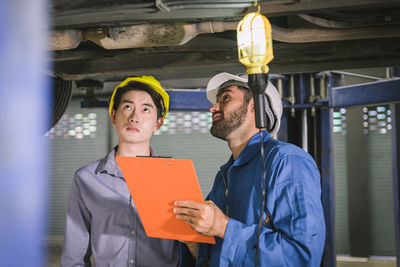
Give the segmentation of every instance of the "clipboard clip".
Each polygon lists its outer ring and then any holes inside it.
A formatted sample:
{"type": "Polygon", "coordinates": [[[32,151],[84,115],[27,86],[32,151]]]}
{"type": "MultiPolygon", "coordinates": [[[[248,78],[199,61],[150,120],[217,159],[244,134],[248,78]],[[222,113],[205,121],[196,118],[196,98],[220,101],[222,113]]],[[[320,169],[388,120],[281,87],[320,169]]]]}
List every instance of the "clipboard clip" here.
{"type": "Polygon", "coordinates": [[[148,158],[172,158],[172,156],[137,156],[135,157],[148,158]]]}

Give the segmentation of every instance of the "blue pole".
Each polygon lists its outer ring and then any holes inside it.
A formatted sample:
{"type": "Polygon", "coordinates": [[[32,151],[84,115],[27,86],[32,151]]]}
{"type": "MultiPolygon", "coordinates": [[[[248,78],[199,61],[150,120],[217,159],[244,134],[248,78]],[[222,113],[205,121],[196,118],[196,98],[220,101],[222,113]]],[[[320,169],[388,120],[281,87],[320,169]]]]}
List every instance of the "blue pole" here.
{"type": "Polygon", "coordinates": [[[42,137],[45,130],[49,106],[49,84],[44,75],[48,69],[47,62],[47,50],[48,40],[46,31],[48,27],[47,14],[46,9],[48,4],[43,0],[5,0],[0,2],[0,139],[0,265],[5,267],[14,266],[45,266],[45,244],[44,240],[45,234],[44,228],[46,220],[45,203],[47,199],[47,166],[46,161],[48,148],[42,137]]]}
{"type": "MultiPolygon", "coordinates": [[[[396,103],[391,105],[392,117],[392,151],[393,189],[394,207],[395,229],[395,241],[396,255],[397,267],[400,267],[400,184],[399,180],[400,174],[400,104],[396,103]]],[[[390,77],[400,77],[400,67],[394,67],[390,69],[390,77]]]]}
{"type": "Polygon", "coordinates": [[[395,229],[395,240],[396,244],[395,246],[396,250],[397,262],[397,267],[400,267],[400,185],[399,181],[400,173],[399,169],[400,167],[400,118],[400,104],[391,104],[392,118],[392,126],[393,124],[392,133],[392,141],[393,173],[393,187],[394,207],[395,229]]]}
{"type": "Polygon", "coordinates": [[[324,212],[326,227],[326,239],[323,258],[322,261],[322,266],[327,267],[336,267],[336,254],[335,231],[335,180],[333,164],[332,126],[332,115],[333,111],[330,107],[325,109],[321,109],[321,126],[320,130],[321,146],[321,173],[322,195],[322,203],[324,208],[324,212]]]}
{"type": "MultiPolygon", "coordinates": [[[[333,156],[332,118],[333,114],[333,108],[321,109],[320,137],[321,143],[321,172],[322,194],[322,201],[324,209],[326,228],[326,239],[323,258],[322,261],[322,266],[327,267],[335,267],[336,263],[335,220],[335,212],[336,208],[335,203],[335,178],[333,156]]],[[[328,75],[328,87],[329,95],[332,95],[332,88],[342,83],[342,77],[338,76],[328,75]]]]}

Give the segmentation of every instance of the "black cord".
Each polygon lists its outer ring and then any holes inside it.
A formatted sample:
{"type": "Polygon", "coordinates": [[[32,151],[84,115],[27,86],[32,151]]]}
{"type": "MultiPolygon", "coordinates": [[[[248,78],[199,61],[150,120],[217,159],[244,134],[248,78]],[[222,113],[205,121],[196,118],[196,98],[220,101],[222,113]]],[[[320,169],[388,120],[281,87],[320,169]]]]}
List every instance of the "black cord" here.
{"type": "Polygon", "coordinates": [[[262,204],[261,208],[259,221],[258,226],[257,237],[256,254],[255,259],[255,263],[254,267],[257,267],[257,263],[259,252],[259,242],[261,231],[264,208],[266,201],[266,176],[265,171],[264,156],[263,137],[263,133],[261,129],[260,130],[260,136],[261,140],[260,144],[261,144],[260,148],[262,167],[262,187],[263,185],[262,192],[262,204]]]}

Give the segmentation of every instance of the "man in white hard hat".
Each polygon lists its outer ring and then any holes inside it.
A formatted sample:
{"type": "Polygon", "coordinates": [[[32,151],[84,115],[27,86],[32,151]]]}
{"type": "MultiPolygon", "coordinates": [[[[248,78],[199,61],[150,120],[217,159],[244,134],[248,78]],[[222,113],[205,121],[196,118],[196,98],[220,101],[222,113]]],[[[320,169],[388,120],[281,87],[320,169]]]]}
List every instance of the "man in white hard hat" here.
{"type": "Polygon", "coordinates": [[[269,81],[265,90],[267,129],[261,132],[256,128],[253,95],[247,84],[247,79],[226,73],[220,73],[210,80],[207,87],[207,98],[214,104],[210,109],[213,115],[213,123],[210,132],[216,137],[227,141],[232,154],[228,162],[221,167],[215,179],[213,187],[204,203],[182,200],[176,201],[174,210],[178,218],[186,222],[195,230],[205,235],[216,237],[216,245],[203,244],[199,245],[196,266],[254,266],[257,243],[257,231],[262,202],[262,183],[263,171],[260,150],[261,138],[263,138],[266,184],[266,202],[263,208],[262,226],[259,241],[259,255],[257,260],[259,266],[320,266],[325,239],[325,225],[321,199],[321,188],[319,171],[312,157],[301,149],[293,145],[275,140],[270,137],[278,131],[282,112],[282,102],[276,89],[269,81]]]}
{"type": "Polygon", "coordinates": [[[68,207],[64,242],[61,260],[61,267],[84,266],[92,266],[90,258],[93,258],[94,266],[113,266],[117,267],[142,266],[192,266],[194,262],[186,246],[175,240],[152,238],[147,236],[115,156],[154,156],[155,152],[150,148],[150,141],[152,134],[160,128],[168,111],[169,103],[169,97],[157,80],[151,76],[129,77],[116,87],[110,100],[109,113],[113,125],[118,136],[118,145],[104,158],[88,164],[76,172],[71,188],[68,207]]]}

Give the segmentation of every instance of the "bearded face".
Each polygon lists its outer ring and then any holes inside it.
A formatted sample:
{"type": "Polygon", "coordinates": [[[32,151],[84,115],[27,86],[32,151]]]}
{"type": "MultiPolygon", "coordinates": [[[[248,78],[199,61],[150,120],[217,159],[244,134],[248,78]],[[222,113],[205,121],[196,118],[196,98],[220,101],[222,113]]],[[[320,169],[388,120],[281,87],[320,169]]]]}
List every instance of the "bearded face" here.
{"type": "Polygon", "coordinates": [[[212,135],[223,140],[226,140],[227,136],[232,132],[238,128],[239,128],[245,119],[247,113],[248,103],[243,103],[242,105],[235,109],[231,111],[225,113],[224,111],[220,110],[213,113],[213,118],[218,116],[218,119],[213,120],[213,123],[210,132],[212,135]]]}

